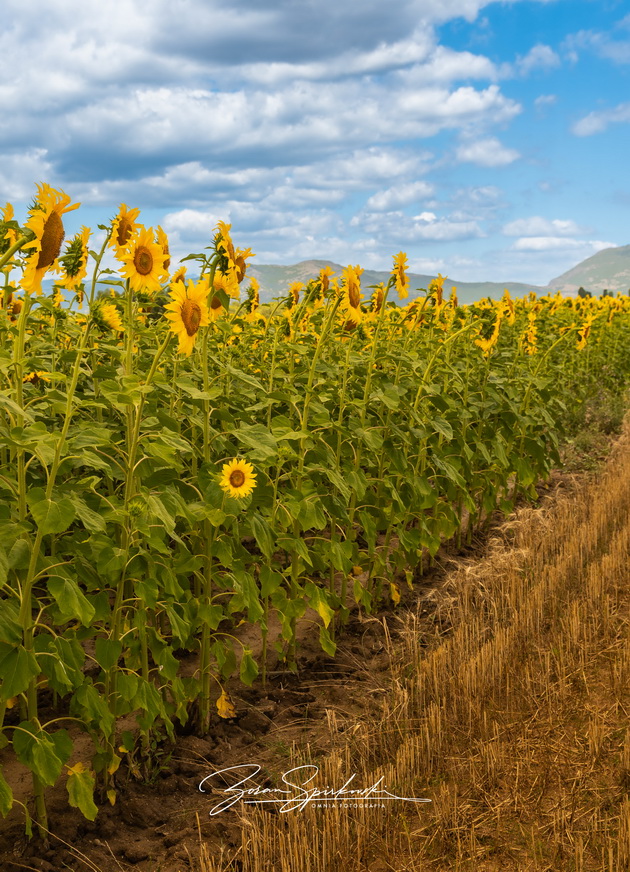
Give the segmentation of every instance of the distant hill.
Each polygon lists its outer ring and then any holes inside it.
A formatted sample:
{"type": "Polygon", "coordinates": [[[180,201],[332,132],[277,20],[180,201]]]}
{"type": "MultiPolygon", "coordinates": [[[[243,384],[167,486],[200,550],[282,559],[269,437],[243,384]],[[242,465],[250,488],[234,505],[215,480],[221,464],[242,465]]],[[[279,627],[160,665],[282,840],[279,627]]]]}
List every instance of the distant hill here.
{"type": "MultiPolygon", "coordinates": [[[[575,296],[580,286],[598,296],[606,289],[612,292],[620,291],[626,294],[630,289],[630,245],[602,250],[551,281],[545,286],[514,282],[464,282],[449,276],[444,283],[445,296],[450,296],[452,286],[456,286],[459,302],[471,303],[487,297],[499,299],[507,287],[512,297],[524,297],[532,291],[541,296],[556,291],[575,296]]],[[[313,259],[289,265],[248,264],[247,274],[256,278],[260,285],[261,302],[269,302],[274,298],[285,296],[291,283],[295,281],[306,283],[317,276],[323,267],[328,266],[333,270],[333,275],[340,277],[344,267],[332,261],[313,259]]],[[[371,294],[370,286],[389,281],[390,272],[365,269],[361,276],[361,283],[365,301],[371,294]]],[[[409,273],[409,296],[405,302],[409,302],[423,293],[417,289],[425,289],[436,276],[432,275],[409,273]]],[[[48,279],[43,282],[44,292],[49,293],[52,288],[53,281],[48,279]]],[[[396,292],[390,294],[389,300],[397,301],[396,292]]],[[[242,287],[248,286],[246,279],[242,287]]]]}
{"type": "MultiPolygon", "coordinates": [[[[295,281],[306,283],[317,276],[323,267],[328,266],[332,269],[335,276],[340,276],[344,267],[334,262],[323,260],[307,260],[293,265],[272,265],[252,264],[248,266],[248,274],[256,278],[260,285],[261,302],[268,302],[273,298],[285,295],[290,284],[295,281]]],[[[499,299],[507,287],[512,296],[519,297],[526,295],[531,291],[541,294],[547,293],[547,288],[523,283],[509,282],[504,283],[484,282],[473,283],[460,281],[449,277],[444,284],[445,296],[450,295],[452,286],[456,286],[458,299],[461,303],[469,303],[488,297],[499,299]]],[[[361,283],[364,297],[368,298],[372,294],[369,286],[388,281],[390,273],[385,271],[366,270],[361,274],[361,283]]],[[[406,303],[421,295],[418,289],[426,289],[431,281],[438,276],[409,273],[409,296],[406,303]]],[[[389,299],[397,300],[395,292],[389,299]]]]}
{"type": "Polygon", "coordinates": [[[630,288],[630,245],[604,249],[583,261],[558,277],[549,282],[548,288],[561,291],[566,294],[575,294],[580,287],[595,294],[600,294],[606,289],[613,292],[620,291],[626,294],[630,288]]]}

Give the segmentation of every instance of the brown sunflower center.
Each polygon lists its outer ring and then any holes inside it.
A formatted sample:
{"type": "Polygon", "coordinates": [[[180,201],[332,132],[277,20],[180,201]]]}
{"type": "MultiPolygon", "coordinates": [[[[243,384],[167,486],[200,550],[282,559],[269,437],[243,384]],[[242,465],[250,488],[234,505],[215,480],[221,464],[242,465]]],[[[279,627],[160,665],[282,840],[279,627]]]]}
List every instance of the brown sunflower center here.
{"type": "Polygon", "coordinates": [[[230,473],[229,480],[231,487],[238,488],[242,487],[245,481],[245,476],[243,472],[239,469],[235,469],[230,473]]]}
{"type": "Polygon", "coordinates": [[[143,276],[149,275],[151,273],[153,266],[153,256],[149,249],[145,246],[140,245],[136,250],[134,257],[134,265],[138,273],[143,276]]]}
{"type": "Polygon", "coordinates": [[[360,293],[356,283],[350,281],[348,288],[348,299],[349,305],[353,308],[358,308],[360,304],[360,293]]]}
{"type": "Polygon", "coordinates": [[[132,223],[124,215],[120,220],[118,227],[116,239],[117,239],[117,244],[122,247],[127,243],[131,235],[132,235],[133,227],[132,223]]]}
{"type": "Polygon", "coordinates": [[[56,211],[52,211],[45,222],[41,240],[41,247],[36,268],[39,269],[46,269],[51,266],[59,255],[64,237],[64,230],[62,221],[60,216],[56,211]]]}
{"type": "Polygon", "coordinates": [[[222,303],[218,295],[214,294],[212,298],[210,303],[211,309],[216,310],[221,308],[222,307],[222,303]]]}
{"type": "Polygon", "coordinates": [[[240,284],[245,276],[246,268],[246,263],[244,258],[239,255],[236,259],[235,264],[236,274],[238,283],[240,284]]]}
{"type": "Polygon", "coordinates": [[[202,314],[200,306],[192,300],[186,299],[181,307],[181,318],[188,336],[194,336],[198,331],[200,325],[202,314]]]}

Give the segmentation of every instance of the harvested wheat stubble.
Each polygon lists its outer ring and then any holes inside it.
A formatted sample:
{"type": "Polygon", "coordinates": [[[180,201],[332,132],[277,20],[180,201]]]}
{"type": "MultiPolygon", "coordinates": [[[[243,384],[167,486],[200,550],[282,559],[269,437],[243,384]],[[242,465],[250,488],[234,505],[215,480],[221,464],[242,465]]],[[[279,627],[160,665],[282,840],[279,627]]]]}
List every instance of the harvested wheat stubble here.
{"type": "MultiPolygon", "coordinates": [[[[432,803],[379,809],[321,811],[314,809],[283,816],[247,811],[238,868],[246,872],[267,868],[297,872],[326,872],[331,869],[360,870],[570,870],[617,872],[630,868],[630,649],[628,645],[630,525],[630,434],[627,427],[600,478],[585,483],[535,509],[522,509],[500,528],[484,559],[463,563],[426,596],[436,601],[430,635],[421,607],[408,617],[402,639],[391,651],[393,688],[384,701],[381,720],[358,725],[354,734],[321,765],[321,784],[336,782],[340,773],[357,772],[357,782],[368,785],[381,776],[403,796],[430,796],[432,803]]],[[[204,865],[207,872],[234,867],[218,864],[206,853],[204,865]]]]}

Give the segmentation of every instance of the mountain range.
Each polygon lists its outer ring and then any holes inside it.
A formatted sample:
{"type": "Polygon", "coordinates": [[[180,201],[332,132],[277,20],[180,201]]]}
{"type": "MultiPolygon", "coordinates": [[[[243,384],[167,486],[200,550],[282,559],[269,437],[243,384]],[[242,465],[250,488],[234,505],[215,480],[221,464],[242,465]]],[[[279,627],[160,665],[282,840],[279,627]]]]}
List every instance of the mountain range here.
{"type": "MultiPolygon", "coordinates": [[[[465,282],[449,277],[444,286],[446,295],[450,294],[452,285],[456,287],[459,302],[470,303],[487,297],[499,299],[507,287],[512,297],[521,297],[531,292],[542,295],[558,291],[568,295],[575,295],[580,287],[598,296],[605,290],[627,292],[630,288],[630,245],[605,249],[586,259],[544,286],[513,282],[465,282]]],[[[293,265],[274,265],[254,264],[248,265],[248,275],[255,277],[260,285],[260,300],[264,302],[285,295],[291,283],[297,281],[305,283],[317,276],[323,267],[330,266],[335,276],[340,276],[344,268],[339,264],[325,260],[314,259],[302,261],[293,265]]],[[[370,286],[387,281],[391,273],[365,269],[361,276],[362,289],[365,297],[370,295],[370,286]]],[[[419,289],[425,289],[436,276],[432,275],[409,273],[409,295],[407,303],[419,295],[419,289]]]]}

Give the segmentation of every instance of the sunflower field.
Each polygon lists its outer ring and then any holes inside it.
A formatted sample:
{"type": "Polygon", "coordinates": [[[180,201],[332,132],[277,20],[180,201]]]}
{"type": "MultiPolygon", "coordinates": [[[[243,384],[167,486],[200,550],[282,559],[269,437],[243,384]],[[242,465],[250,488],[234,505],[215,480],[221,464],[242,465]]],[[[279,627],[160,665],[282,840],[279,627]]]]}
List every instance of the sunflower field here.
{"type": "MultiPolygon", "coordinates": [[[[272,645],[287,669],[296,669],[298,621],[306,617],[330,657],[353,603],[368,613],[401,600],[401,585],[410,585],[446,540],[472,536],[497,509],[509,514],[518,498],[536,496],[535,486],[557,463],[560,437],[579,425],[581,409],[600,392],[621,397],[630,376],[630,298],[576,299],[553,296],[458,305],[455,288],[446,293],[442,276],[409,305],[405,253],[396,254],[388,283],[362,289],[360,266],[348,266],[336,280],[327,268],[305,286],[294,284],[283,298],[261,307],[255,279],[246,277],[251,251],[235,248],[225,222],[209,232],[209,246],[171,271],[167,234],[139,224],[139,211],[122,205],[114,219],[93,235],[85,227],[64,245],[64,214],[76,208],[67,195],[42,183],[22,227],[7,203],[0,216],[0,751],[14,756],[32,772],[34,817],[39,833],[47,833],[46,788],[65,779],[69,803],[93,821],[100,802],[116,803],[117,768],[147,762],[184,724],[205,735],[216,718],[232,715],[227,679],[266,682],[269,626],[281,627],[272,645]],[[260,655],[238,637],[242,624],[258,628],[260,655]],[[79,760],[73,747],[77,735],[89,736],[91,753],[79,760]],[[181,670],[182,654],[195,655],[195,671],[181,670]],[[51,294],[42,293],[42,279],[54,278],[51,294]]],[[[0,768],[0,811],[5,816],[16,801],[0,768]]],[[[33,810],[24,805],[28,832],[33,810]]]]}

